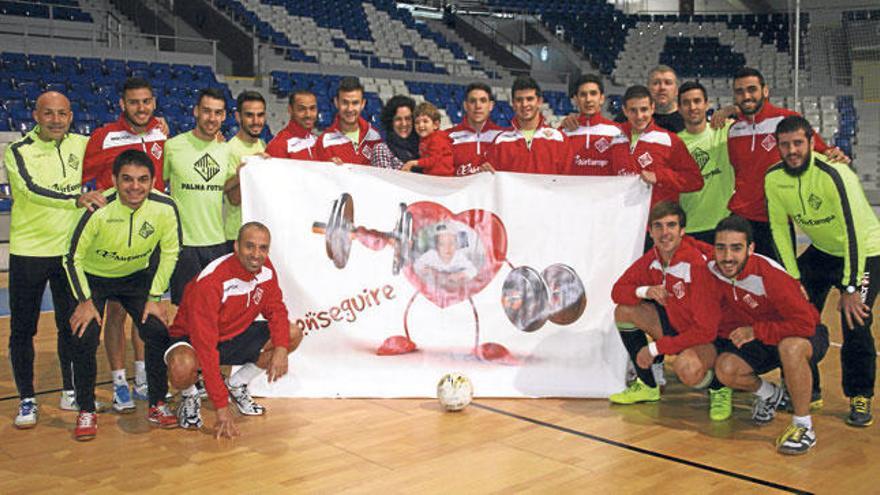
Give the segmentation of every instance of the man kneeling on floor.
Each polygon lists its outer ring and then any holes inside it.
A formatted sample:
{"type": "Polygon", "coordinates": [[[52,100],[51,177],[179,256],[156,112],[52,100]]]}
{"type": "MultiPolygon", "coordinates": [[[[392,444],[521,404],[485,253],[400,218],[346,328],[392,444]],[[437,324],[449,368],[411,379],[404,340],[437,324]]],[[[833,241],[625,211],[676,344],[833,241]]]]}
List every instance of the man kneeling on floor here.
{"type": "Polygon", "coordinates": [[[288,369],[288,354],[296,349],[302,339],[302,333],[296,326],[291,337],[287,310],[283,302],[276,271],[268,258],[270,235],[268,228],[259,222],[248,222],[241,227],[232,253],[213,260],[194,280],[187,283],[178,313],[169,331],[173,342],[165,355],[170,380],[173,386],[182,391],[182,400],[177,412],[180,428],[198,430],[202,425],[199,395],[195,386],[198,369],[202,370],[207,391],[216,411],[215,436],[232,438],[240,434],[227,405],[229,396],[243,415],[262,415],[266,410],[252,400],[246,385],[265,370],[270,383],[286,374],[288,369]],[[220,371],[220,365],[242,365],[225,382],[220,371]],[[268,321],[255,321],[261,315],[268,321]]]}
{"type": "Polygon", "coordinates": [[[819,314],[802,293],[798,281],[788,275],[783,267],[770,259],[755,253],[751,227],[747,220],[734,215],[722,220],[716,228],[714,261],[709,262],[709,270],[716,278],[716,293],[725,315],[737,323],[721,327],[716,345],[719,353],[715,365],[717,377],[724,384],[737,390],[749,391],[756,395],[752,416],[754,423],[769,424],[785,396],[785,389],[758,376],[777,368],[782,369],[794,412],[792,423],[776,441],[777,451],[786,454],[803,454],[815,444],[816,438],[809,412],[812,386],[811,360],[818,363],[828,349],[828,330],[820,322],[819,314]]]}
{"type": "Polygon", "coordinates": [[[608,398],[614,404],[627,404],[660,400],[660,392],[650,368],[656,357],[663,355],[676,355],[674,370],[683,384],[698,388],[710,387],[710,416],[717,421],[730,416],[731,392],[714,378],[712,369],[716,354],[713,344],[720,319],[718,305],[711,297],[714,279],[705,266],[712,247],[685,235],[686,215],[677,202],[661,201],[652,208],[649,217],[650,235],[654,242],[653,248],[640,258],[621,276],[612,289],[612,300],[616,303],[615,318],[623,343],[635,365],[638,378],[625,390],[608,398]],[[648,334],[654,340],[649,344],[647,338],[648,334]]]}

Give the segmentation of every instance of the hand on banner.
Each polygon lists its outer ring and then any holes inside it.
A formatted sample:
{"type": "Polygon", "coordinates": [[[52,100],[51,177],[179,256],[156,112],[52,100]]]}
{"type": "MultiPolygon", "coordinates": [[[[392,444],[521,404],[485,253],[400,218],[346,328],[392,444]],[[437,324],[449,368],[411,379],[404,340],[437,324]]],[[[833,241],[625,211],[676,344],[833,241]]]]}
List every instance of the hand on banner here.
{"type": "Polygon", "coordinates": [[[655,185],[657,182],[657,178],[656,173],[646,170],[642,170],[640,174],[642,180],[651,185],[655,185]]]}
{"type": "Polygon", "coordinates": [[[409,160],[402,166],[400,170],[402,171],[409,172],[411,171],[413,167],[418,166],[418,160],[409,160]]]}
{"type": "Polygon", "coordinates": [[[749,326],[745,326],[743,327],[739,327],[732,331],[729,338],[732,342],[737,348],[741,348],[745,344],[755,339],[753,327],[749,326]]]}
{"type": "Polygon", "coordinates": [[[343,161],[339,158],[337,157],[333,157],[329,160],[333,163],[338,166],[339,166],[343,165],[343,161]]]}
{"type": "Polygon", "coordinates": [[[496,170],[489,162],[485,162],[479,166],[480,171],[483,172],[489,172],[494,174],[496,170]]]}
{"type": "Polygon", "coordinates": [[[649,350],[648,346],[643,346],[636,356],[636,363],[640,368],[645,369],[649,369],[653,363],[655,358],[651,354],[649,350]]]}
{"type": "Polygon", "coordinates": [[[650,286],[646,293],[647,298],[655,301],[662,306],[665,306],[665,301],[668,295],[668,293],[665,288],[661,284],[656,286],[650,286]]]}
{"type": "Polygon", "coordinates": [[[284,347],[275,347],[272,351],[272,356],[268,367],[266,371],[267,375],[267,380],[270,384],[285,375],[288,371],[288,350],[284,347]]]}
{"type": "Polygon", "coordinates": [[[235,424],[234,419],[229,407],[224,407],[216,410],[215,436],[216,439],[227,438],[234,438],[239,436],[240,434],[239,430],[235,424]]]}

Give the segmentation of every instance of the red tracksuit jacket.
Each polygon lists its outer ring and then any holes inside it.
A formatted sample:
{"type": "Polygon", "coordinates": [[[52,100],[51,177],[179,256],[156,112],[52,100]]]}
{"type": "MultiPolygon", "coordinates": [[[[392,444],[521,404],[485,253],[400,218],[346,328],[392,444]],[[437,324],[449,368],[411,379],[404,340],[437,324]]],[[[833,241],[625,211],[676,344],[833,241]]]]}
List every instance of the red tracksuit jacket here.
{"type": "Polygon", "coordinates": [[[465,119],[461,123],[446,131],[451,141],[453,153],[453,164],[455,168],[455,175],[460,176],[470,175],[480,171],[479,166],[484,163],[495,139],[504,129],[487,119],[480,131],[474,130],[465,119]]]}
{"type": "Polygon", "coordinates": [[[513,127],[498,134],[488,155],[488,161],[496,170],[514,172],[540,174],[563,174],[567,168],[566,161],[568,154],[568,146],[567,141],[563,133],[546,125],[542,116],[529,145],[518,127],[517,118],[512,121],[513,127]]]}
{"type": "Polygon", "coordinates": [[[452,143],[446,132],[437,130],[433,132],[425,138],[420,139],[419,146],[419,153],[418,166],[423,167],[425,174],[439,176],[451,176],[455,175],[455,169],[453,163],[453,154],[452,143]]]}
{"type": "Polygon", "coordinates": [[[125,150],[133,149],[143,151],[150,157],[155,169],[154,175],[155,179],[154,188],[161,191],[165,191],[165,185],[162,177],[164,144],[168,137],[158,128],[159,123],[155,117],[151,118],[147,125],[147,131],[142,134],[136,134],[123,114],[118,119],[95,130],[91,135],[87,145],[83,162],[83,183],[96,179],[97,190],[105,190],[113,187],[112,178],[112,166],[116,157],[125,150]]]}
{"type": "Polygon", "coordinates": [[[652,121],[638,139],[633,149],[631,145],[632,128],[629,122],[621,124],[621,135],[613,139],[611,154],[612,166],[617,175],[638,174],[643,170],[654,172],[658,181],[652,188],[651,207],[662,200],[679,201],[679,193],[698,191],[703,187],[703,179],[698,165],[688,151],[684,143],[677,135],[659,127],[652,121]]]}
{"type": "MultiPolygon", "coordinates": [[[[774,133],[778,124],[784,117],[799,114],[790,110],[773,106],[769,101],[765,100],[760,111],[755,115],[753,121],[741,114],[730,128],[728,138],[728,154],[735,173],[735,191],[728,204],[730,211],[753,221],[767,222],[768,218],[764,188],[764,177],[768,169],[781,160],[774,133]]],[[[814,149],[819,152],[823,152],[829,148],[819,135],[815,133],[814,149]]]]}
{"type": "Polygon", "coordinates": [[[569,145],[569,156],[567,160],[568,167],[565,173],[572,175],[607,176],[616,175],[611,163],[611,144],[614,138],[622,134],[617,124],[598,113],[589,117],[582,115],[578,117],[579,127],[571,132],[559,127],[567,137],[569,145]]]}
{"type": "Polygon", "coordinates": [[[675,336],[664,336],[655,342],[659,354],[676,354],[695,345],[711,343],[715,339],[720,318],[720,313],[717,300],[713,299],[714,280],[706,265],[706,260],[697,241],[685,235],[680,247],[675,253],[668,266],[664,267],[655,247],[640,258],[618,279],[612,290],[612,299],[616,304],[635,305],[643,301],[636,294],[636,289],[642,286],[663,285],[669,294],[666,300],[665,309],[672,325],[679,334],[675,336]]]}
{"type": "Polygon", "coordinates": [[[716,300],[720,302],[725,315],[730,314],[731,318],[725,318],[725,324],[719,330],[719,337],[727,338],[732,330],[740,326],[752,326],[755,338],[765,344],[776,345],[784,338],[793,336],[810,337],[815,333],[815,328],[820,321],[818,312],[801,293],[799,282],[790,276],[781,265],[759,254],[755,254],[749,257],[743,270],[734,280],[729,279],[720,272],[715,261],[710,261],[708,265],[709,270],[715,277],[716,300]]]}
{"type": "Polygon", "coordinates": [[[303,160],[318,160],[316,145],[317,143],[317,137],[294,121],[290,120],[287,126],[276,134],[267,146],[265,152],[272,157],[303,160]]]}
{"type": "Polygon", "coordinates": [[[231,339],[242,333],[261,313],[268,321],[273,346],[287,347],[289,343],[289,326],[287,309],[283,302],[276,271],[268,259],[258,274],[249,273],[234,254],[228,254],[213,261],[194,279],[186,285],[179,310],[169,331],[171,337],[188,337],[196,353],[202,370],[206,389],[216,409],[227,405],[227,392],[220,371],[218,344],[231,339]]]}
{"type": "Polygon", "coordinates": [[[372,147],[382,141],[381,135],[362,117],[358,118],[360,143],[353,143],[339,127],[338,114],[332,125],[319,136],[317,146],[317,155],[320,161],[331,161],[332,157],[338,158],[345,163],[371,165],[372,147]]]}

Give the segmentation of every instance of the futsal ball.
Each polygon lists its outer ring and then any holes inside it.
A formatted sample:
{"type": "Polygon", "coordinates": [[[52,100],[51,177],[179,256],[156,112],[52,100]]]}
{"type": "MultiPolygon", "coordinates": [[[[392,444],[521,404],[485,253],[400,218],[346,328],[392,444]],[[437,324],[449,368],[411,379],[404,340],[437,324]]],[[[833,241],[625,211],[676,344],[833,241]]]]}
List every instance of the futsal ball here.
{"type": "Polygon", "coordinates": [[[445,374],[438,383],[437,388],[437,398],[443,408],[448,411],[460,411],[470,404],[473,396],[473,387],[471,382],[468,377],[458,372],[445,374]]]}

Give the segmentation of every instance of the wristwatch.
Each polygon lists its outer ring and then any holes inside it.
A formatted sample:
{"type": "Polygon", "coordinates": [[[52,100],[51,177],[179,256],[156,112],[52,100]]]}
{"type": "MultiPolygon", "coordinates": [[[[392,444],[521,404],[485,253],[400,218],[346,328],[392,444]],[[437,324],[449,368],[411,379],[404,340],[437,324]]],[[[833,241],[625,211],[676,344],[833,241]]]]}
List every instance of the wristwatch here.
{"type": "Polygon", "coordinates": [[[847,294],[854,294],[856,291],[856,287],[852,285],[850,285],[846,287],[845,290],[847,294]]]}

